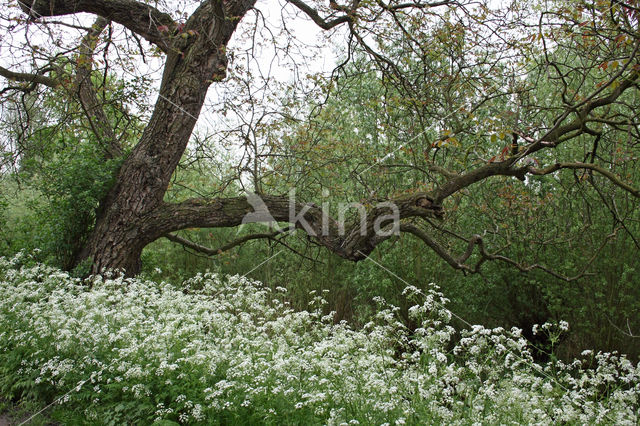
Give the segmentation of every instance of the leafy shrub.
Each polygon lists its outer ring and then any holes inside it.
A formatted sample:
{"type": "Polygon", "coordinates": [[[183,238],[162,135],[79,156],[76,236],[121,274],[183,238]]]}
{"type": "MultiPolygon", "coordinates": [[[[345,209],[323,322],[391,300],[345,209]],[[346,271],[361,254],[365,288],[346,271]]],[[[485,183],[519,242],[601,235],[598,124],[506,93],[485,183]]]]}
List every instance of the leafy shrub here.
{"type": "MultiPolygon", "coordinates": [[[[398,319],[398,309],[378,299],[379,308],[373,320],[357,330],[322,313],[323,298],[316,294],[308,311],[296,312],[289,307],[285,289],[268,290],[260,284],[239,276],[228,277],[207,273],[185,281],[183,290],[167,284],[119,277],[95,277],[85,282],[45,265],[23,265],[24,255],[12,259],[0,258],[0,396],[56,402],[53,417],[64,422],[94,424],[150,423],[231,424],[328,424],[527,423],[549,424],[558,422],[635,424],[638,420],[640,385],[640,365],[634,366],[625,357],[606,353],[585,353],[585,358],[566,365],[558,361],[544,366],[534,363],[520,330],[487,329],[477,325],[463,332],[460,341],[453,345],[454,330],[448,323],[452,315],[445,307],[447,301],[433,284],[426,294],[413,287],[405,291],[406,298],[415,305],[408,312],[419,328],[410,333],[398,319]]],[[[555,332],[554,326],[544,326],[543,330],[555,332]]]]}
{"type": "MultiPolygon", "coordinates": [[[[7,221],[6,218],[6,213],[8,205],[8,202],[5,195],[0,191],[0,253],[4,253],[8,244],[8,241],[5,230],[7,221]]],[[[0,186],[2,181],[0,176],[0,186]]]]}
{"type": "Polygon", "coordinates": [[[49,263],[68,269],[72,267],[76,256],[83,246],[95,222],[95,216],[99,203],[111,186],[121,160],[105,160],[96,146],[88,142],[80,143],[58,141],[57,144],[63,146],[49,158],[29,158],[23,161],[23,173],[31,185],[40,192],[46,201],[33,206],[35,223],[30,224],[34,229],[32,241],[39,241],[39,246],[49,263]]]}

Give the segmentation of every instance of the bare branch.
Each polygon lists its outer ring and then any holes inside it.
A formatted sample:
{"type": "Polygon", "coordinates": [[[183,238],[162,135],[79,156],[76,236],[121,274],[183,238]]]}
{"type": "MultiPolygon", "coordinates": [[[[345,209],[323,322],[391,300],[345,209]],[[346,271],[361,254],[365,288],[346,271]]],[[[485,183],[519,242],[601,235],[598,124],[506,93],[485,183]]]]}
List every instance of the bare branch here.
{"type": "Polygon", "coordinates": [[[402,3],[393,5],[389,4],[385,4],[381,1],[377,3],[385,10],[395,11],[405,9],[422,9],[438,7],[439,6],[455,4],[456,2],[448,0],[444,0],[440,1],[423,3],[419,1],[402,3]]]}
{"type": "Polygon", "coordinates": [[[83,12],[91,13],[120,24],[143,37],[166,53],[170,52],[170,42],[167,36],[175,31],[176,24],[170,15],[162,12],[150,5],[133,0],[19,0],[20,8],[33,19],[38,19],[44,17],[74,14],[83,12]],[[167,31],[160,31],[165,27],[167,31]]]}
{"type": "Polygon", "coordinates": [[[278,230],[274,232],[250,234],[232,241],[218,248],[213,249],[199,244],[174,234],[167,234],[163,236],[171,241],[182,245],[186,247],[209,256],[215,256],[229,250],[246,242],[257,239],[270,239],[286,231],[287,230],[278,230]]]}
{"type": "Polygon", "coordinates": [[[624,182],[617,176],[611,172],[593,163],[572,162],[561,162],[542,169],[537,169],[531,166],[527,167],[527,172],[534,175],[545,175],[553,173],[561,169],[587,169],[595,171],[606,177],[613,183],[638,198],[640,198],[640,191],[632,186],[624,182]]]}
{"type": "Polygon", "coordinates": [[[41,74],[44,71],[40,71],[36,74],[15,72],[0,66],[0,75],[12,81],[45,85],[52,88],[55,88],[61,85],[59,81],[53,78],[45,76],[41,74]]]}
{"type": "Polygon", "coordinates": [[[414,235],[420,239],[432,249],[436,254],[447,262],[451,266],[455,269],[458,269],[469,272],[474,272],[469,266],[464,263],[471,255],[475,242],[474,238],[469,241],[469,247],[465,253],[460,258],[456,259],[444,248],[440,245],[424,230],[412,224],[400,224],[400,231],[410,233],[414,235]]]}
{"type": "Polygon", "coordinates": [[[606,236],[601,245],[595,252],[591,258],[586,262],[581,271],[576,275],[572,277],[565,276],[543,265],[535,264],[525,266],[505,256],[488,253],[485,248],[483,239],[478,235],[474,236],[475,242],[478,246],[482,257],[480,261],[476,264],[475,271],[478,271],[482,263],[486,260],[498,260],[509,264],[515,267],[522,272],[527,272],[538,269],[566,282],[570,282],[575,281],[585,276],[590,275],[587,270],[591,264],[610,240],[614,238],[617,234],[618,229],[615,229],[612,233],[606,236]]]}
{"type": "Polygon", "coordinates": [[[82,40],[80,44],[79,53],[80,53],[76,62],[76,84],[78,88],[78,98],[88,120],[91,128],[98,140],[105,150],[107,158],[116,158],[121,156],[123,151],[110,124],[101,103],[98,98],[91,76],[93,67],[93,54],[99,36],[109,23],[105,18],[98,17],[91,29],[82,40]]]}
{"type": "Polygon", "coordinates": [[[632,333],[628,318],[626,319],[627,331],[624,330],[618,326],[610,319],[608,315],[604,314],[609,323],[618,331],[624,335],[631,338],[640,338],[640,335],[636,335],[632,333]]]}
{"type": "Polygon", "coordinates": [[[341,24],[349,22],[352,18],[348,15],[343,15],[328,21],[321,17],[317,11],[303,1],[299,0],[286,0],[287,2],[292,4],[307,15],[308,17],[312,19],[314,23],[324,30],[328,30],[333,28],[341,24]]]}
{"type": "Polygon", "coordinates": [[[607,236],[600,247],[586,263],[577,275],[570,277],[561,274],[544,265],[534,264],[526,266],[512,259],[502,255],[488,253],[485,248],[483,238],[479,235],[474,235],[467,241],[468,245],[466,250],[460,257],[456,258],[434,240],[426,231],[412,224],[401,224],[400,229],[403,232],[411,233],[420,239],[432,249],[439,256],[455,269],[470,273],[479,273],[481,265],[487,260],[498,260],[513,266],[522,272],[528,272],[538,269],[557,278],[566,282],[572,282],[588,275],[587,270],[589,266],[609,241],[616,236],[616,231],[607,236]],[[464,263],[471,257],[476,244],[480,251],[481,258],[473,268],[464,263]]]}

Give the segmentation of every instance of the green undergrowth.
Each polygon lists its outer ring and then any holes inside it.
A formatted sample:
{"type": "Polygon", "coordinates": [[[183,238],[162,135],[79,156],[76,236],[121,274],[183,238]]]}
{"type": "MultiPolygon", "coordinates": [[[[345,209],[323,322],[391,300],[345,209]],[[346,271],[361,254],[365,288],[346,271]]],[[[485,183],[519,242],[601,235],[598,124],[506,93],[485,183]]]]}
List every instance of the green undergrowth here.
{"type": "MultiPolygon", "coordinates": [[[[409,312],[418,329],[408,330],[398,318],[398,309],[378,299],[378,310],[373,320],[357,330],[342,322],[334,325],[332,313],[324,314],[322,294],[315,295],[307,311],[291,310],[285,289],[269,290],[260,283],[238,276],[200,274],[184,282],[181,289],[169,284],[113,276],[82,281],[56,269],[28,261],[24,254],[11,259],[0,258],[0,398],[45,404],[56,402],[47,411],[53,420],[65,424],[433,424],[513,423],[565,424],[638,424],[640,367],[619,354],[584,352],[582,358],[570,363],[555,361],[541,366],[533,361],[529,346],[519,330],[489,329],[477,325],[458,333],[448,324],[451,317],[446,300],[434,284],[425,293],[411,286],[404,295],[413,305],[409,312]]],[[[545,324],[540,330],[559,334],[566,324],[545,324]]]]}

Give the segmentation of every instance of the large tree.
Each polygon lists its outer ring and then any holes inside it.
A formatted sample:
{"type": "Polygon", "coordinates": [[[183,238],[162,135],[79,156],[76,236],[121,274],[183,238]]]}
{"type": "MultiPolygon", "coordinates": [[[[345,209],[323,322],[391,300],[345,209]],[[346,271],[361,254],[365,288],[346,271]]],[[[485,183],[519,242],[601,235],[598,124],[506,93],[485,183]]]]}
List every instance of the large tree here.
{"type": "MultiPolygon", "coordinates": [[[[356,49],[366,56],[384,88],[384,110],[395,107],[408,112],[403,120],[393,121],[390,113],[382,120],[407,140],[396,148],[413,153],[402,166],[422,173],[429,184],[403,194],[372,196],[365,226],[356,219],[343,230],[335,219],[326,220],[317,204],[296,202],[292,206],[288,196],[271,194],[254,168],[254,189],[275,221],[291,223],[310,238],[343,258],[357,261],[365,258],[390,235],[374,231],[391,211],[387,200],[397,207],[402,222],[398,230],[415,235],[453,268],[475,273],[486,259],[502,261],[523,270],[540,268],[566,279],[570,279],[539,264],[526,264],[484,246],[482,235],[457,235],[466,248],[457,256],[439,241],[438,234],[446,231],[430,219],[443,217],[460,204],[447,201],[479,182],[501,176],[525,181],[529,175],[550,176],[564,169],[583,170],[591,177],[599,176],[637,200],[640,193],[621,172],[621,157],[633,163],[637,154],[637,104],[633,96],[638,87],[640,37],[637,3],[555,2],[538,12],[540,5],[513,2],[508,9],[491,10],[490,4],[461,1],[351,1],[347,3],[289,0],[282,7],[294,9],[325,31],[343,30],[348,62],[356,49]],[[569,149],[573,144],[589,145],[589,149],[569,149]],[[456,155],[449,151],[463,145],[456,155]]],[[[114,183],[96,210],[96,222],[75,263],[90,259],[93,273],[106,268],[122,268],[130,276],[140,271],[140,255],[145,246],[163,236],[198,250],[215,254],[216,250],[201,247],[171,233],[188,228],[239,226],[257,204],[245,196],[198,197],[175,203],[166,202],[166,193],[176,169],[187,148],[211,85],[222,84],[227,72],[230,41],[245,16],[256,7],[255,1],[227,0],[197,2],[178,5],[193,12],[180,19],[171,4],[130,0],[19,0],[23,22],[4,24],[46,30],[36,37],[52,36],[60,50],[42,55],[28,29],[22,47],[32,53],[31,70],[0,67],[0,73],[8,82],[2,93],[7,97],[42,86],[63,91],[76,100],[106,159],[123,158],[114,183]],[[130,149],[122,144],[126,140],[105,111],[99,80],[95,78],[96,46],[108,37],[114,23],[124,27],[132,42],[144,50],[141,37],[153,46],[147,52],[160,52],[164,63],[157,99],[143,131],[130,149]],[[56,26],[70,26],[56,17],[84,13],[96,16],[93,24],[76,43],[75,54],[54,32],[56,26]],[[73,59],[61,62],[60,56],[73,59]]],[[[226,246],[230,247],[255,237],[274,237],[274,233],[245,237],[226,246]]],[[[367,187],[362,177],[368,170],[358,169],[352,178],[367,187]]],[[[347,69],[342,63],[333,75],[336,79],[347,69]]],[[[374,158],[373,167],[385,162],[374,158]]],[[[3,43],[17,42],[5,36],[3,43]]]]}

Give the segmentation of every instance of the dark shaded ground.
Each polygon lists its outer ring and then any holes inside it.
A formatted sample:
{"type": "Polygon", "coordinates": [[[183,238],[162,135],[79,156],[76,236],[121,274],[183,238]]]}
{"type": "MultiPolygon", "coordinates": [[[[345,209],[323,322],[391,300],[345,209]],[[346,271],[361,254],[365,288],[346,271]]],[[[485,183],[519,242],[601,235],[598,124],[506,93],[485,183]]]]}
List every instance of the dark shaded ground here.
{"type": "Polygon", "coordinates": [[[47,416],[46,409],[44,412],[34,416],[39,410],[37,407],[27,407],[20,404],[15,404],[5,399],[0,398],[0,426],[16,426],[22,424],[32,426],[57,426],[57,423],[51,421],[47,416]]]}

